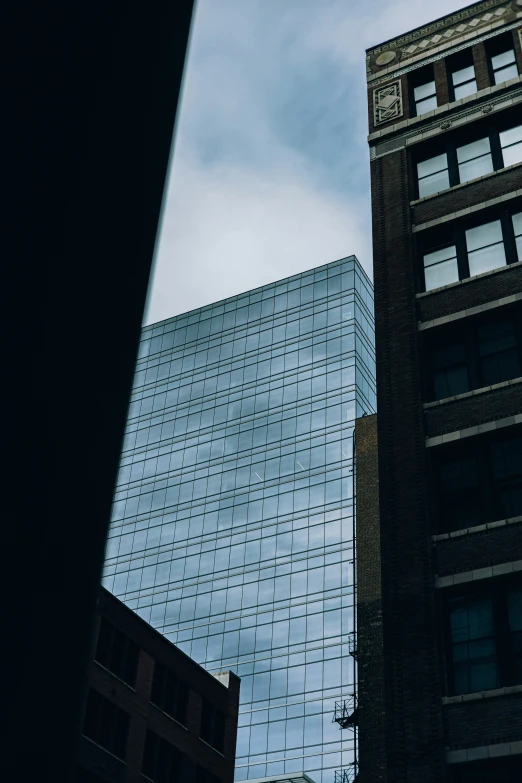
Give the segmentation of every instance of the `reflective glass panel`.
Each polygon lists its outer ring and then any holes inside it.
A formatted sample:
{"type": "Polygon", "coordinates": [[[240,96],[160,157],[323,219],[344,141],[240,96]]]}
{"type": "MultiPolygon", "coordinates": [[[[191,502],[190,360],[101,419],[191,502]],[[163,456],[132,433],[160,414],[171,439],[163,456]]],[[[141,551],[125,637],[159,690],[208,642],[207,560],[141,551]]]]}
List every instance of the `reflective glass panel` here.
{"type": "Polygon", "coordinates": [[[459,278],[456,251],[456,246],[449,246],[449,247],[424,255],[424,262],[425,284],[426,290],[431,290],[458,281],[459,278]]]}
{"type": "Polygon", "coordinates": [[[518,261],[522,260],[522,212],[513,215],[512,218],[515,237],[518,257],[518,261]]]}
{"type": "Polygon", "coordinates": [[[505,251],[503,241],[502,230],[500,221],[492,221],[492,222],[470,229],[465,232],[470,272],[471,276],[495,269],[505,265],[506,261],[505,251]]]}
{"type": "Polygon", "coordinates": [[[499,133],[504,165],[507,166],[522,162],[522,125],[520,125],[499,133]]]}
{"type": "Polygon", "coordinates": [[[459,175],[461,183],[494,171],[491,153],[489,137],[487,137],[458,148],[457,149],[457,158],[459,170],[459,175]]]}
{"type": "Polygon", "coordinates": [[[345,259],[143,329],[113,511],[103,584],[180,648],[211,672],[230,668],[242,678],[236,770],[237,780],[268,776],[273,770],[273,752],[284,768],[295,763],[318,783],[333,783],[339,754],[352,758],[354,738],[331,723],[335,702],[353,689],[353,662],[345,652],[353,625],[352,470],[353,427],[356,414],[375,411],[373,294],[370,282],[354,258],[345,259]],[[314,744],[313,766],[308,748],[314,744]]]}
{"type": "Polygon", "coordinates": [[[511,49],[498,55],[493,56],[491,60],[494,76],[495,85],[516,77],[518,76],[518,71],[516,63],[515,54],[514,50],[511,49]]]}
{"type": "Polygon", "coordinates": [[[448,188],[450,187],[449,179],[447,155],[444,153],[429,159],[421,162],[417,165],[418,173],[419,195],[420,198],[424,197],[448,188]]]}

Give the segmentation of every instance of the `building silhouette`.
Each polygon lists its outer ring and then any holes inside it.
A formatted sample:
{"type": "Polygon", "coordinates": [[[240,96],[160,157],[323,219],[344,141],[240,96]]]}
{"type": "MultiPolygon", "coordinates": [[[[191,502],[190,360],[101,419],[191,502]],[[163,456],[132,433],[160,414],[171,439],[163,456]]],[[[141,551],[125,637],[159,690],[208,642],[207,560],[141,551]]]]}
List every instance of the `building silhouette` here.
{"type": "Polygon", "coordinates": [[[82,734],[78,750],[76,783],[124,783],[147,779],[157,783],[168,783],[173,780],[183,783],[233,783],[240,680],[228,670],[212,676],[107,591],[101,587],[97,607],[93,648],[89,670],[89,690],[84,710],[82,734]]]}
{"type": "Polygon", "coordinates": [[[353,731],[341,732],[333,719],[336,701],[353,693],[353,661],[348,652],[353,623],[352,512],[352,438],[355,416],[375,409],[372,285],[356,259],[352,256],[143,329],[106,555],[103,585],[210,672],[231,668],[241,679],[241,698],[235,779],[240,780],[307,772],[318,783],[333,783],[335,773],[353,762],[353,731]]]}
{"type": "Polygon", "coordinates": [[[522,780],[522,83],[522,2],[486,0],[367,50],[373,228],[378,415],[357,422],[358,620],[360,782],[418,783],[522,780]]]}

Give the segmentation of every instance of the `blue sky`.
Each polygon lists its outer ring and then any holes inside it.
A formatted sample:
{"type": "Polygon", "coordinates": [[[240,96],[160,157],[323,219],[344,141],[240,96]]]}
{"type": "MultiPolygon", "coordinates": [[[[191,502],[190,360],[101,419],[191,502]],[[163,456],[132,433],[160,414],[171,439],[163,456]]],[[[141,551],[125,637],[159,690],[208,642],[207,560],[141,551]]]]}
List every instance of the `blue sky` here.
{"type": "Polygon", "coordinates": [[[182,97],[145,321],[151,323],[354,253],[371,275],[371,232],[365,72],[365,49],[469,4],[455,0],[407,0],[360,2],[353,0],[197,0],[182,97]]]}

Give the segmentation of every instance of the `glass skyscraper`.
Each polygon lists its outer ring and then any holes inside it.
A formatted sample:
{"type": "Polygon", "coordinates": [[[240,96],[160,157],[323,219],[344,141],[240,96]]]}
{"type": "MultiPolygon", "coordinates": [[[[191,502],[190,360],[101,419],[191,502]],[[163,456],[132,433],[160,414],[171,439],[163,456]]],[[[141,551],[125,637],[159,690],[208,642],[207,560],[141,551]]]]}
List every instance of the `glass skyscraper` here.
{"type": "Polygon", "coordinates": [[[237,751],[236,780],[305,770],[318,783],[333,783],[334,773],[352,761],[353,735],[332,722],[335,702],[353,691],[353,662],[348,650],[348,635],[353,626],[352,511],[352,436],[355,416],[375,411],[373,300],[371,283],[353,256],[144,328],[128,417],[106,557],[104,585],[210,672],[231,667],[241,678],[241,708],[237,751]]]}

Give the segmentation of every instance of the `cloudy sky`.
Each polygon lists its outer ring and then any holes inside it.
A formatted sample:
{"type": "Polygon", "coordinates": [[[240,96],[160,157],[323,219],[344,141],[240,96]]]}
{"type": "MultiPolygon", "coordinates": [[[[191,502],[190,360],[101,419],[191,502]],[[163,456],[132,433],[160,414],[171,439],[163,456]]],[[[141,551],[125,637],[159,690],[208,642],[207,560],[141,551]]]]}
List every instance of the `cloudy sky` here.
{"type": "Polygon", "coordinates": [[[365,78],[365,49],[469,4],[458,0],[370,0],[197,0],[180,112],[145,322],[151,323],[354,253],[370,273],[371,269],[371,238],[365,78]]]}

